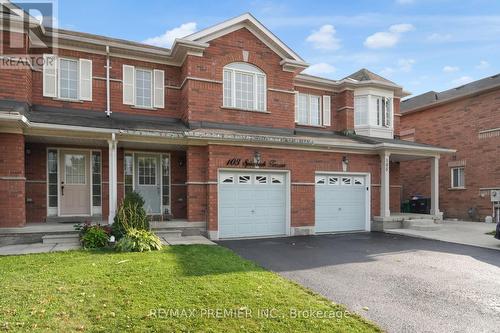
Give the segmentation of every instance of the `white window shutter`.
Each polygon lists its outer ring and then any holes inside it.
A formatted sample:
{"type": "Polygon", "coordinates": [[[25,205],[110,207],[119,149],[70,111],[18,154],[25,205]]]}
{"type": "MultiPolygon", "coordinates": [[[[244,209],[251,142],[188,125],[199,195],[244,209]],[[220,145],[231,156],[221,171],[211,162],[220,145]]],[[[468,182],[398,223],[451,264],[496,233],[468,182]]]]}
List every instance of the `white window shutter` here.
{"type": "Polygon", "coordinates": [[[122,79],[123,93],[123,104],[128,105],[135,105],[135,70],[134,66],[123,65],[123,75],[122,79]]]}
{"type": "Polygon", "coordinates": [[[43,57],[43,96],[48,97],[57,97],[57,56],[50,54],[44,54],[43,57]]]}
{"type": "Polygon", "coordinates": [[[88,59],[79,59],[79,88],[80,100],[88,101],[92,101],[92,61],[88,59]]]}
{"type": "Polygon", "coordinates": [[[323,95],[323,125],[326,126],[330,126],[331,124],[331,96],[327,95],[323,95]]]}
{"type": "Polygon", "coordinates": [[[299,92],[297,91],[295,91],[295,122],[298,123],[299,121],[299,92]]]}
{"type": "Polygon", "coordinates": [[[164,72],[163,70],[154,70],[154,107],[157,108],[164,108],[165,93],[164,72]]]}

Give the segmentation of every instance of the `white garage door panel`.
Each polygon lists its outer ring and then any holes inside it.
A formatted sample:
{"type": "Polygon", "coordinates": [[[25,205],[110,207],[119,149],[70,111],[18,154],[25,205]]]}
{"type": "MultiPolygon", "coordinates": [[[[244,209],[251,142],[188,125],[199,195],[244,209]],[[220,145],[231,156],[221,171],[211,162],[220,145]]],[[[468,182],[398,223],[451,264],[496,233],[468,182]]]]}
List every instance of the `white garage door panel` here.
{"type": "Polygon", "coordinates": [[[328,181],[328,175],[324,175],[326,180],[323,184],[318,184],[318,180],[323,176],[317,176],[315,195],[315,211],[316,219],[315,231],[320,233],[323,232],[333,232],[350,231],[365,230],[366,226],[367,197],[366,180],[362,177],[356,177],[357,183],[343,184],[339,181],[328,181]]]}
{"type": "Polygon", "coordinates": [[[270,173],[230,172],[221,172],[219,184],[219,215],[218,222],[220,238],[243,237],[276,236],[286,234],[286,188],[284,175],[279,175],[279,181],[270,173]],[[241,179],[243,183],[239,183],[240,181],[240,176],[249,176],[250,180],[241,179]]]}

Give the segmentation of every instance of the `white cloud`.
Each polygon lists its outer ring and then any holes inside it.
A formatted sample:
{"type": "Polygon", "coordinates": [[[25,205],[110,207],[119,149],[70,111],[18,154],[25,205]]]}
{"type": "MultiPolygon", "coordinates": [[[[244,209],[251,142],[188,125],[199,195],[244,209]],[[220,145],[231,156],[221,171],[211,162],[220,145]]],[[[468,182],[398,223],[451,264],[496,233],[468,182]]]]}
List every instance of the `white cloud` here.
{"type": "Polygon", "coordinates": [[[331,74],[335,72],[336,68],[333,66],[327,63],[323,62],[315,64],[314,64],[308,67],[304,72],[308,74],[315,75],[320,75],[331,74]]]}
{"type": "Polygon", "coordinates": [[[413,59],[399,59],[398,62],[399,69],[403,72],[409,72],[411,71],[414,64],[415,64],[415,60],[413,59]]]}
{"type": "Polygon", "coordinates": [[[447,65],[443,67],[442,71],[446,73],[451,73],[459,71],[461,69],[459,68],[460,67],[447,65]]]}
{"type": "Polygon", "coordinates": [[[412,24],[404,23],[402,24],[391,25],[389,28],[389,31],[393,33],[403,33],[414,30],[414,26],[412,24]]]}
{"type": "Polygon", "coordinates": [[[367,37],[364,43],[365,47],[374,49],[383,48],[387,48],[395,46],[399,41],[402,34],[409,31],[414,30],[414,26],[411,24],[404,23],[406,24],[398,24],[390,26],[387,32],[377,32],[371,36],[367,37]]]}
{"type": "Polygon", "coordinates": [[[432,42],[441,43],[439,42],[444,42],[448,41],[452,39],[452,35],[450,34],[433,33],[427,36],[427,41],[432,42]]]}
{"type": "Polygon", "coordinates": [[[463,76],[461,77],[456,79],[451,82],[453,86],[460,86],[469,83],[473,81],[473,78],[469,76],[463,76]]]}
{"type": "Polygon", "coordinates": [[[485,61],[486,60],[481,60],[477,66],[476,65],[476,69],[483,70],[488,69],[490,66],[489,62],[485,61]]]}
{"type": "Polygon", "coordinates": [[[329,24],[321,26],[319,30],[313,31],[306,39],[306,41],[312,43],[314,48],[318,49],[331,50],[338,50],[341,46],[340,39],[336,37],[336,30],[334,26],[329,24]]]}
{"type": "Polygon", "coordinates": [[[184,37],[193,33],[197,30],[197,26],[196,22],[191,22],[182,24],[178,27],[168,30],[163,34],[159,36],[149,38],[143,41],[144,43],[156,46],[165,47],[170,47],[173,43],[176,38],[184,37]]]}

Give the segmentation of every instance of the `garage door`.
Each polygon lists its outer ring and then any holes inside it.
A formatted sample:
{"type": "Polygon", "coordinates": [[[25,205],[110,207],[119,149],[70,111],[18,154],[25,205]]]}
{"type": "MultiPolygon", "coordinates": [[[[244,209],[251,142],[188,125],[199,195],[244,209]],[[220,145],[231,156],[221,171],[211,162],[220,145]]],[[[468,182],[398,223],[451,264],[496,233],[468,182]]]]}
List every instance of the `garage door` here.
{"type": "Polygon", "coordinates": [[[316,218],[315,231],[319,233],[324,232],[335,232],[365,230],[366,226],[367,199],[367,182],[365,176],[351,175],[341,175],[317,174],[315,178],[315,212],[316,218]]]}
{"type": "Polygon", "coordinates": [[[218,222],[219,238],[274,236],[286,235],[286,191],[285,174],[272,173],[236,172],[228,172],[224,171],[219,174],[219,215],[218,222]]]}

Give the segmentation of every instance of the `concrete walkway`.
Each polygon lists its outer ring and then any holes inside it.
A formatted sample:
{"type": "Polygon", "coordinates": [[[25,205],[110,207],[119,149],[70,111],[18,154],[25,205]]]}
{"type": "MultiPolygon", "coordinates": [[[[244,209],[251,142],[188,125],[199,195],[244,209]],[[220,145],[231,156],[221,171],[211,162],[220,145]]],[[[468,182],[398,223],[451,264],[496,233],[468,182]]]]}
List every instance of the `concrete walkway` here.
{"type": "Polygon", "coordinates": [[[52,244],[35,243],[31,244],[23,244],[9,245],[0,247],[0,255],[17,255],[39,253],[54,252],[72,250],[78,249],[82,248],[78,245],[70,244],[52,244]]]}
{"type": "Polygon", "coordinates": [[[495,239],[492,235],[485,234],[495,230],[496,224],[492,223],[455,221],[450,221],[446,220],[441,225],[441,229],[433,231],[423,231],[407,229],[393,229],[383,230],[387,233],[404,235],[409,236],[443,241],[448,242],[475,246],[493,249],[500,250],[500,240],[495,239]]]}

